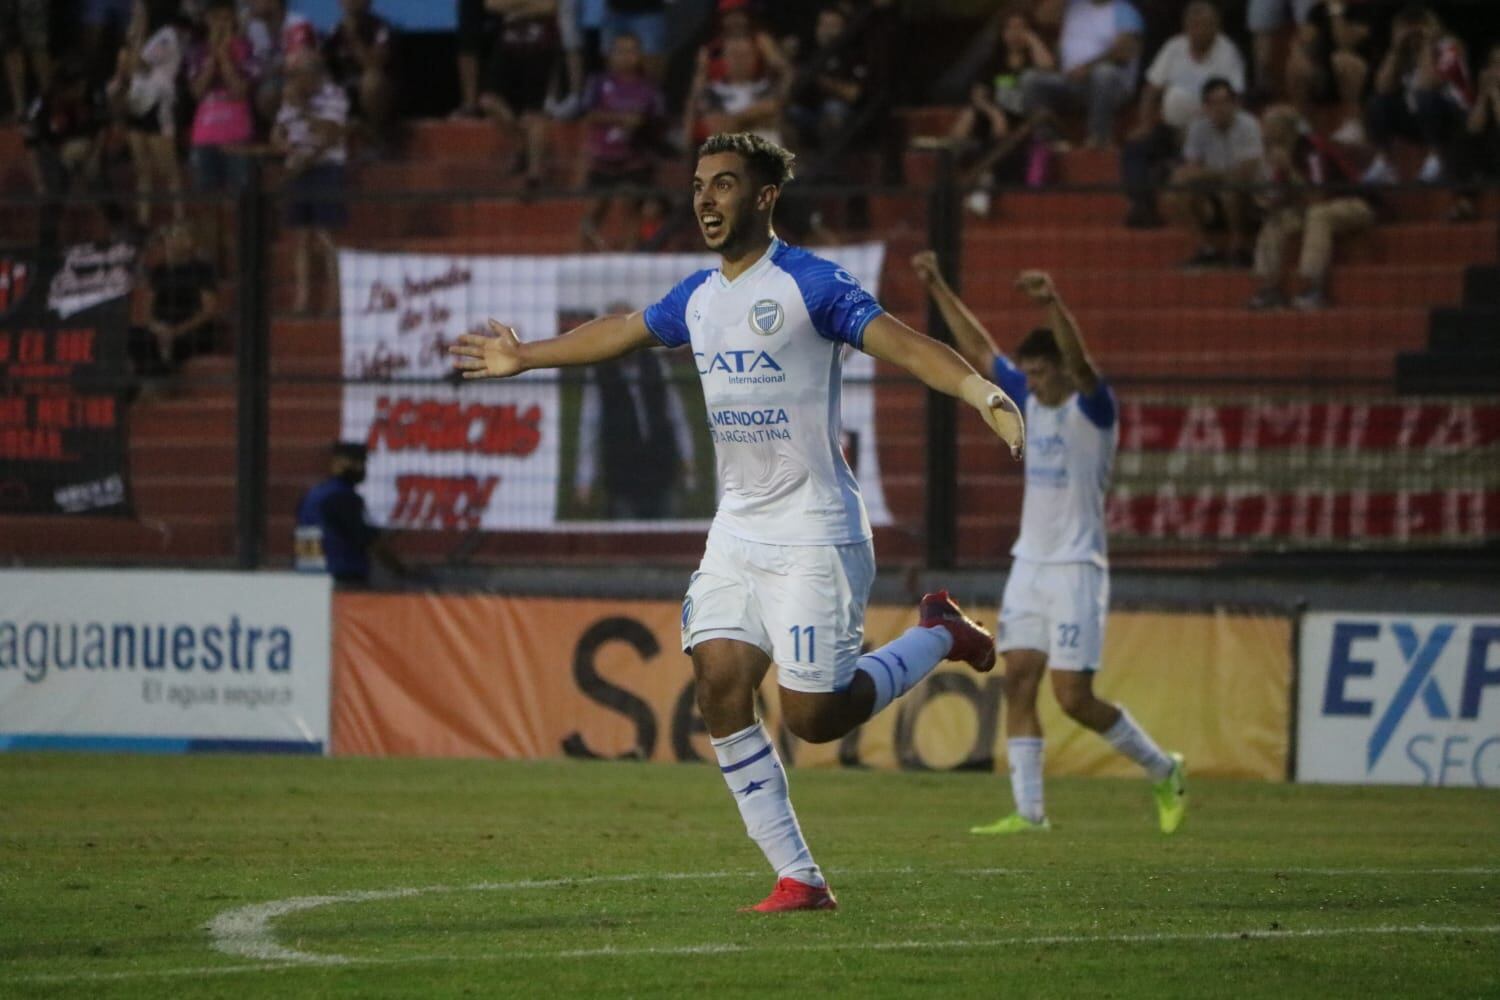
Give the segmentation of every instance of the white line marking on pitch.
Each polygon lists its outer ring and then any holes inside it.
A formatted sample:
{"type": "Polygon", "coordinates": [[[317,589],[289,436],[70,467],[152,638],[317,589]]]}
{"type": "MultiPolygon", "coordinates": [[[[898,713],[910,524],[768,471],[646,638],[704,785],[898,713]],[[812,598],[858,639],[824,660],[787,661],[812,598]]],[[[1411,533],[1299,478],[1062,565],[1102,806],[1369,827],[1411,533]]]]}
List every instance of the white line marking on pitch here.
{"type": "MultiPolygon", "coordinates": [[[[258,964],[108,973],[44,974],[26,977],[29,981],[54,982],[231,973],[313,966],[375,965],[429,961],[485,961],[500,958],[586,957],[616,955],[686,955],[755,950],[734,945],[671,946],[618,949],[611,946],[573,951],[508,952],[501,956],[427,956],[397,959],[360,958],[305,952],[283,946],[274,937],[273,922],[291,914],[332,905],[378,901],[441,893],[532,890],[566,886],[637,882],[642,880],[681,881],[752,877],[758,873],[747,871],[636,873],[353,891],[268,901],[223,911],[206,925],[216,951],[253,960],[258,964]]],[[[1258,931],[1179,935],[1116,935],[1015,938],[974,941],[906,941],[790,946],[782,950],[969,948],[1007,944],[1052,944],[1190,940],[1202,941],[1385,933],[1496,933],[1500,926],[1466,928],[1417,925],[1410,928],[1355,928],[1297,931],[1258,931]]],[[[1411,869],[1381,868],[1269,868],[1228,868],[1176,869],[1170,875],[1225,872],[1331,876],[1360,875],[1500,875],[1500,868],[1474,867],[1411,869]]],[[[921,870],[908,867],[846,870],[834,874],[855,876],[895,874],[993,876],[1048,874],[1046,870],[1007,868],[980,868],[956,870],[921,870]]],[[[1136,874],[1152,877],[1159,873],[1143,871],[1136,874]]]]}
{"type": "MultiPolygon", "coordinates": [[[[344,956],[303,952],[278,944],[272,928],[273,922],[287,915],[325,906],[376,901],[440,893],[532,890],[574,885],[625,883],[647,880],[689,881],[752,876],[751,872],[715,872],[643,873],[477,883],[461,886],[441,885],[373,890],[290,898],[235,908],[220,914],[207,925],[215,949],[229,955],[267,962],[315,965],[348,964],[344,956]]],[[[1287,869],[1241,869],[1271,873],[1322,875],[1369,874],[1395,873],[1399,870],[1373,869],[1287,869]]],[[[1401,874],[1479,874],[1500,873],[1498,868],[1403,870],[1401,874]]],[[[1029,873],[1024,870],[1008,868],[979,868],[956,872],[965,876],[998,876],[1029,873]]],[[[893,869],[870,869],[846,874],[911,874],[913,869],[905,867],[893,869]]]]}
{"type": "MultiPolygon", "coordinates": [[[[1158,944],[1162,943],[1296,940],[1351,936],[1500,935],[1500,924],[1471,926],[1418,924],[1363,927],[1205,932],[1124,933],[1088,935],[1041,935],[988,938],[984,939],[860,941],[762,945],[717,944],[632,947],[605,946],[587,949],[514,951],[491,954],[455,955],[436,954],[393,958],[341,958],[337,965],[344,968],[457,963],[487,963],[513,960],[611,958],[642,956],[679,956],[801,952],[1000,949],[1008,947],[1116,943],[1158,944]]],[[[281,962],[168,969],[46,974],[18,977],[22,981],[48,983],[207,976],[310,968],[307,962],[281,962]]]]}

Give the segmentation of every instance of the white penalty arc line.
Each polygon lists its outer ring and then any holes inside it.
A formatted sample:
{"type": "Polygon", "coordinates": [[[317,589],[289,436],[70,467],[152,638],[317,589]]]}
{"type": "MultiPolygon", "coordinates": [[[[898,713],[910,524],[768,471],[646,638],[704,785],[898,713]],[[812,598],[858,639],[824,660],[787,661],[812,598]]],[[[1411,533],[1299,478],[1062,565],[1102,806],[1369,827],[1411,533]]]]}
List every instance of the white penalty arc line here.
{"type": "MultiPolygon", "coordinates": [[[[974,939],[862,941],[750,945],[731,944],[625,947],[604,946],[590,949],[528,950],[466,955],[431,954],[390,958],[341,958],[336,967],[346,968],[455,963],[488,963],[517,960],[652,957],[690,957],[700,955],[815,953],[850,951],[950,951],[1032,946],[1057,946],[1120,943],[1152,944],[1201,942],[1274,941],[1369,936],[1447,936],[1500,934],[1500,924],[1471,926],[1416,924],[1362,927],[1204,932],[1110,933],[1087,935],[1035,935],[974,939]]],[[[308,963],[283,961],[167,969],[49,974],[19,977],[25,981],[41,983],[89,982],[258,973],[309,968],[308,963]]]]}
{"type": "MultiPolygon", "coordinates": [[[[282,899],[235,908],[221,913],[206,925],[215,949],[225,954],[270,963],[313,965],[343,965],[352,961],[344,956],[300,951],[277,942],[272,924],[285,916],[326,906],[378,901],[434,894],[465,892],[511,892],[588,885],[631,883],[642,881],[698,881],[754,876],[751,872],[715,871],[711,872],[642,873],[472,883],[468,885],[440,885],[359,891],[282,899]]],[[[1497,868],[1406,869],[1244,869],[1272,874],[1300,875],[1401,874],[1419,875],[1500,873],[1497,868]]],[[[957,876],[986,877],[1033,874],[1037,872],[1011,868],[982,868],[954,871],[957,876]]],[[[916,868],[865,869],[844,873],[866,875],[921,874],[916,868]]],[[[1160,877],[1187,873],[1181,870],[1160,877]]]]}

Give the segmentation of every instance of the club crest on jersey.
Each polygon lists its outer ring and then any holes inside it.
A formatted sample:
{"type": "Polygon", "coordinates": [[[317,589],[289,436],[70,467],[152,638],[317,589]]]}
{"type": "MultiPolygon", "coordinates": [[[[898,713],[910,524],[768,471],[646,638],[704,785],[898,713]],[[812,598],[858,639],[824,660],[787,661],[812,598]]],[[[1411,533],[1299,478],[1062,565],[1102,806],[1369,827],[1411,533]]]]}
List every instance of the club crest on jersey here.
{"type": "Polygon", "coordinates": [[[778,302],[768,299],[762,299],[755,302],[752,306],[749,313],[749,323],[754,332],[763,336],[771,336],[778,332],[783,325],[784,317],[783,307],[778,302]]]}

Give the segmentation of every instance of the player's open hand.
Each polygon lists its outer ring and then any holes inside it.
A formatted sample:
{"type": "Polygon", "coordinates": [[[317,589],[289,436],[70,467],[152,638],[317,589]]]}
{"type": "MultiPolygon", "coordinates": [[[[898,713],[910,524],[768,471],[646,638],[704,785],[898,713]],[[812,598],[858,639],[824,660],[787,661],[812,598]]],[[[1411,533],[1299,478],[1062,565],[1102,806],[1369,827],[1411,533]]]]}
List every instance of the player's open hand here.
{"type": "Polygon", "coordinates": [[[1016,280],[1015,287],[1035,301],[1044,305],[1052,302],[1056,296],[1055,288],[1051,278],[1046,272],[1034,270],[1022,272],[1016,280]]]}
{"type": "Polygon", "coordinates": [[[1013,458],[1019,460],[1024,457],[1025,445],[1024,419],[1017,405],[1007,394],[997,391],[991,395],[985,417],[991,428],[1009,447],[1013,458]]]}
{"type": "Polygon", "coordinates": [[[916,253],[911,259],[911,265],[924,286],[932,286],[941,276],[937,255],[932,249],[916,253]]]}
{"type": "Polygon", "coordinates": [[[488,322],[490,333],[468,333],[460,335],[448,349],[453,358],[453,366],[465,379],[501,378],[515,375],[523,370],[519,341],[513,329],[492,319],[488,322]]]}

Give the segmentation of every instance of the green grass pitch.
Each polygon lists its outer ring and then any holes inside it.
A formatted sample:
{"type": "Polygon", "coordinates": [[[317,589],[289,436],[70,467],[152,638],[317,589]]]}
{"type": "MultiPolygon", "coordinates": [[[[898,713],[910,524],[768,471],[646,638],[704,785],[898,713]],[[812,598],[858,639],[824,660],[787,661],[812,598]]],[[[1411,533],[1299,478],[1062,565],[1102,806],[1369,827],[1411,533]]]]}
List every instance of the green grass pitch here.
{"type": "Polygon", "coordinates": [[[1007,840],[969,837],[966,827],[1009,810],[1003,775],[793,771],[793,795],[810,841],[842,902],[842,911],[764,917],[736,912],[770,890],[772,879],[712,768],[634,764],[3,755],[0,759],[0,996],[348,997],[768,995],[1108,997],[1500,996],[1500,797],[1493,791],[1314,787],[1194,781],[1188,822],[1175,838],[1157,833],[1146,781],[1054,780],[1048,786],[1053,833],[1007,840]]]}

